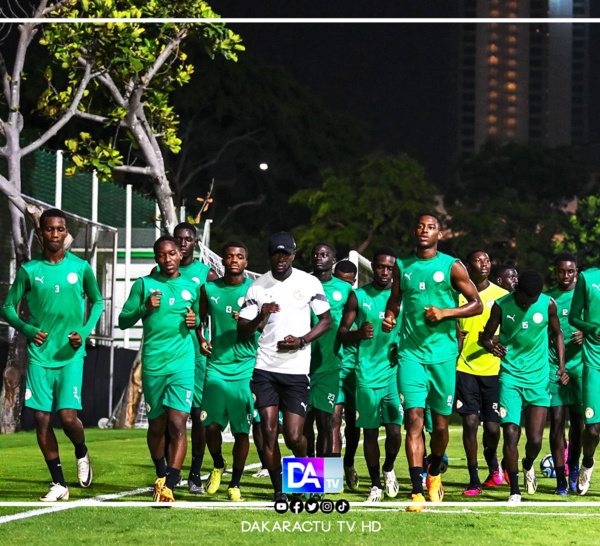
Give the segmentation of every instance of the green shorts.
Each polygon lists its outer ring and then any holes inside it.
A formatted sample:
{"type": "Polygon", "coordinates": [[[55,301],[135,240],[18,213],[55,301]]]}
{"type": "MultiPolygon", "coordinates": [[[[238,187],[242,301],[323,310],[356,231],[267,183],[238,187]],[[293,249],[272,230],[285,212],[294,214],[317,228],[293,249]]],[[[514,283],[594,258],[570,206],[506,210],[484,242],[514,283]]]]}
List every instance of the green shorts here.
{"type": "Polygon", "coordinates": [[[534,388],[517,386],[509,383],[503,382],[501,372],[500,377],[499,400],[501,424],[513,423],[520,426],[521,420],[521,413],[524,408],[528,406],[550,407],[550,398],[546,384],[534,388]]]}
{"type": "Polygon", "coordinates": [[[339,369],[328,372],[312,374],[310,378],[309,411],[313,408],[332,414],[334,411],[339,392],[340,384],[340,370],[339,369]]]}
{"type": "Polygon", "coordinates": [[[67,409],[81,410],[81,391],[83,372],[83,359],[76,359],[61,367],[49,368],[32,363],[29,364],[26,381],[25,406],[35,410],[52,412],[53,401],[56,401],[56,410],[67,409]]]}
{"type": "Polygon", "coordinates": [[[148,419],[156,419],[166,412],[166,407],[187,413],[191,410],[194,391],[194,370],[186,370],[175,373],[166,375],[150,375],[142,373],[142,383],[146,405],[146,411],[148,419]]]}
{"type": "Polygon", "coordinates": [[[200,355],[195,358],[195,362],[194,394],[192,405],[193,408],[200,408],[202,405],[202,401],[204,389],[206,374],[207,360],[205,356],[200,355]]]}
{"type": "Polygon", "coordinates": [[[574,376],[570,375],[568,385],[563,385],[555,380],[557,378],[550,378],[549,385],[550,403],[550,407],[567,406],[573,412],[583,416],[583,390],[582,377],[574,376]]]}
{"type": "Polygon", "coordinates": [[[226,380],[221,377],[208,374],[206,378],[205,390],[200,418],[205,427],[217,422],[223,430],[230,422],[232,434],[248,434],[251,426],[254,409],[252,394],[250,388],[250,378],[235,380],[226,380]]]}
{"type": "Polygon", "coordinates": [[[403,421],[404,413],[397,390],[396,382],[394,380],[386,386],[379,388],[366,387],[356,386],[356,426],[360,428],[373,429],[377,429],[383,424],[395,424],[402,425],[403,421]]]}
{"type": "Polygon", "coordinates": [[[456,379],[456,359],[434,364],[423,363],[402,359],[398,368],[398,389],[404,410],[412,408],[428,408],[440,415],[448,415],[452,413],[456,379]]]}
{"type": "Polygon", "coordinates": [[[594,424],[600,422],[600,369],[588,367],[584,363],[583,374],[583,395],[585,424],[594,424]]]}
{"type": "Polygon", "coordinates": [[[340,375],[340,388],[339,390],[337,404],[344,404],[344,411],[345,415],[355,415],[356,411],[356,374],[354,368],[342,368],[340,375]]]}

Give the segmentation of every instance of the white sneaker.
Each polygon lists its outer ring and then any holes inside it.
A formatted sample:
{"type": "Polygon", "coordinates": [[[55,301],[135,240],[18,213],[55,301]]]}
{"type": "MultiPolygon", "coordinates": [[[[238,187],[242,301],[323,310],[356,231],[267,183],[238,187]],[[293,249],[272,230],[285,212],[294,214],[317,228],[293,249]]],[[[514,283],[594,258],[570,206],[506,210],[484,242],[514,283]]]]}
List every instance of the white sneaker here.
{"type": "Polygon", "coordinates": [[[524,480],[524,486],[527,493],[531,495],[535,493],[537,488],[537,481],[535,473],[535,467],[533,464],[529,471],[523,468],[524,480]]]}
{"type": "Polygon", "coordinates": [[[520,494],[514,494],[509,496],[508,503],[515,504],[520,503],[522,498],[520,494]]]}
{"type": "Polygon", "coordinates": [[[388,497],[393,498],[397,496],[399,489],[398,482],[394,470],[389,472],[383,471],[383,476],[385,483],[385,492],[388,497]]]}
{"type": "Polygon", "coordinates": [[[269,473],[267,469],[266,468],[262,468],[251,477],[258,478],[262,478],[269,477],[269,473]]]}
{"type": "Polygon", "coordinates": [[[93,474],[88,451],[84,457],[77,459],[77,472],[79,483],[84,488],[91,486],[93,474]]]}
{"type": "Polygon", "coordinates": [[[192,494],[198,495],[202,495],[206,494],[206,492],[203,484],[201,482],[198,486],[196,483],[190,481],[189,483],[188,481],[189,489],[189,493],[192,494]]]}
{"type": "Polygon", "coordinates": [[[44,496],[39,499],[40,501],[45,502],[55,502],[61,500],[69,500],[69,490],[67,487],[57,483],[51,483],[50,491],[44,496]]]}
{"type": "Polygon", "coordinates": [[[380,502],[383,494],[383,490],[382,489],[377,487],[378,486],[373,486],[371,489],[369,494],[365,502],[376,503],[376,502],[380,502]]]}
{"type": "Polygon", "coordinates": [[[585,467],[582,463],[576,485],[576,491],[578,495],[585,495],[589,488],[591,480],[591,476],[594,468],[594,465],[590,468],[585,467]]]}

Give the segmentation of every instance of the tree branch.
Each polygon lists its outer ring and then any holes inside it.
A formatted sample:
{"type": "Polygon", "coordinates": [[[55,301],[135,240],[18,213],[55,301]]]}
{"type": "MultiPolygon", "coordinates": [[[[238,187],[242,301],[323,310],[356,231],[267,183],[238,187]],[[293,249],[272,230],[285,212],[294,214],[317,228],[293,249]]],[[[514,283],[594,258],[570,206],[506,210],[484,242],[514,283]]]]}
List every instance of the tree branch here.
{"type": "Polygon", "coordinates": [[[6,65],[4,57],[0,50],[0,77],[2,80],[2,91],[5,97],[7,104],[9,104],[10,98],[10,88],[8,71],[6,65]]]}
{"type": "Polygon", "coordinates": [[[90,114],[90,113],[79,110],[77,110],[74,115],[76,117],[87,120],[99,123],[105,124],[111,120],[107,117],[94,114],[90,114]]]}
{"type": "Polygon", "coordinates": [[[242,202],[228,208],[226,213],[220,221],[219,220],[218,226],[224,225],[228,218],[235,212],[241,208],[249,206],[259,206],[263,204],[266,198],[266,194],[261,194],[257,200],[251,201],[242,202]]]}
{"type": "Polygon", "coordinates": [[[123,97],[118,88],[112,79],[109,74],[102,74],[97,76],[97,78],[109,91],[117,103],[120,107],[127,108],[128,106],[127,100],[123,97]]]}
{"type": "Polygon", "coordinates": [[[116,166],[112,168],[113,171],[118,172],[133,174],[138,174],[148,176],[152,176],[153,172],[152,167],[137,167],[129,165],[123,165],[121,166],[116,166]]]}
{"type": "Polygon", "coordinates": [[[34,17],[38,18],[45,17],[55,11],[60,9],[64,6],[69,3],[70,0],[58,0],[55,4],[50,6],[46,8],[47,0],[43,0],[40,4],[38,11],[34,17]],[[42,5],[45,7],[42,9],[42,5]]]}
{"type": "Polygon", "coordinates": [[[84,75],[79,85],[79,87],[69,107],[63,116],[54,124],[39,138],[21,150],[22,157],[37,149],[47,142],[51,138],[56,135],[61,128],[66,125],[77,112],[78,106],[91,79],[91,62],[86,64],[84,75]]]}

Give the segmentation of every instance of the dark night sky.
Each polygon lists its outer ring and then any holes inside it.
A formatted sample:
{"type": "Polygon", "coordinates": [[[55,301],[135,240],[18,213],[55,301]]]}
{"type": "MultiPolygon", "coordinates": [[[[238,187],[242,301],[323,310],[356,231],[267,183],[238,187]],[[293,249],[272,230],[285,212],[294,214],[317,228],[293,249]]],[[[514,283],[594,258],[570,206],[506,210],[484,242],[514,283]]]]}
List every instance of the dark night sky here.
{"type": "MultiPolygon", "coordinates": [[[[458,24],[430,23],[340,23],[233,23],[228,25],[242,36],[248,55],[255,56],[267,63],[282,66],[322,98],[328,106],[352,114],[367,123],[374,148],[393,153],[406,152],[424,164],[430,181],[443,185],[455,148],[457,96],[458,24]]],[[[398,3],[378,0],[355,7],[347,2],[331,0],[315,9],[314,2],[290,2],[272,1],[253,2],[234,0],[212,1],[212,8],[223,17],[247,18],[252,17],[365,17],[364,9],[368,9],[368,17],[458,17],[458,1],[434,0],[398,3]]],[[[592,41],[591,62],[596,65],[600,57],[600,25],[592,25],[592,41]]],[[[598,107],[591,103],[592,140],[598,140],[598,107]]],[[[591,98],[598,95],[596,77],[591,80],[591,98]]]]}

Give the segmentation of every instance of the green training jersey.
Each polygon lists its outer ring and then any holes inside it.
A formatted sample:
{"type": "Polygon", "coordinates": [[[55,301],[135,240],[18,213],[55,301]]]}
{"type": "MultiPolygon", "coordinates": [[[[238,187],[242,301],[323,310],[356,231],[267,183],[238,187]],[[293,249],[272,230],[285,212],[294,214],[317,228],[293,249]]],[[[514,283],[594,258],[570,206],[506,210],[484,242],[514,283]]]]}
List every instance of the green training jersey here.
{"type": "Polygon", "coordinates": [[[445,362],[458,356],[458,345],[456,335],[456,321],[452,318],[446,318],[435,324],[427,321],[425,307],[435,306],[441,309],[458,307],[458,294],[451,285],[451,269],[457,259],[439,252],[431,259],[420,259],[414,254],[397,260],[400,274],[400,286],[402,294],[402,314],[399,345],[400,358],[430,364],[445,362]]]}
{"type": "MultiPolygon", "coordinates": [[[[184,266],[180,266],[179,270],[182,276],[186,277],[192,280],[200,287],[207,283],[207,276],[211,269],[210,266],[203,263],[198,260],[194,260],[191,264],[184,266]]],[[[197,336],[192,336],[194,345],[194,349],[196,360],[203,365],[206,361],[206,357],[201,354],[199,342],[197,336]]],[[[210,334],[205,338],[210,340],[210,334]]]]}
{"type": "Polygon", "coordinates": [[[584,339],[582,355],[584,365],[591,368],[600,369],[600,342],[598,339],[600,332],[600,268],[590,268],[580,274],[574,293],[572,306],[575,306],[576,301],[583,310],[583,318],[570,316],[570,320],[578,330],[582,331],[584,335],[584,339]]]}
{"type": "Polygon", "coordinates": [[[207,361],[207,376],[217,376],[223,379],[234,380],[250,378],[253,372],[256,356],[258,333],[250,338],[238,338],[237,323],[232,312],[239,312],[244,302],[246,293],[252,281],[246,277],[239,286],[230,286],[225,283],[224,278],[220,278],[213,282],[205,284],[208,307],[208,313],[211,318],[211,338],[212,352],[207,361]]]}
{"type": "MultiPolygon", "coordinates": [[[[343,345],[342,348],[343,353],[342,358],[342,370],[347,371],[354,371],[356,364],[358,353],[358,343],[353,343],[349,345],[343,345]]],[[[355,329],[358,327],[354,323],[351,329],[355,329]]]]}
{"type": "Polygon", "coordinates": [[[188,305],[198,317],[199,293],[199,285],[184,276],[168,279],[157,272],[135,280],[128,298],[119,317],[119,328],[124,329],[131,328],[141,319],[143,323],[143,335],[142,364],[144,372],[149,375],[167,375],[195,368],[195,358],[193,340],[195,332],[186,327],[185,320],[188,305]],[[145,302],[154,291],[162,292],[160,307],[149,311],[145,310],[145,302]]]}
{"type": "Polygon", "coordinates": [[[397,370],[397,350],[399,322],[389,334],[382,331],[382,323],[385,316],[386,305],[391,293],[391,289],[385,290],[378,290],[370,283],[354,291],[358,304],[358,308],[355,321],[358,329],[366,322],[371,322],[374,330],[374,338],[361,340],[358,345],[358,353],[356,361],[356,374],[357,386],[374,388],[387,386],[391,381],[395,381],[397,370]]]}
{"type": "Polygon", "coordinates": [[[27,338],[30,361],[41,366],[51,368],[64,366],[74,359],[82,359],[85,355],[85,340],[91,333],[103,311],[103,300],[90,264],[67,251],[64,259],[57,263],[52,263],[44,260],[42,253],[20,267],[3,307],[3,314],[8,323],[27,338]],[[30,311],[30,322],[26,323],[19,317],[16,308],[24,295],[30,311]],[[82,346],[76,350],[70,346],[68,335],[73,332],[79,333],[83,341],[82,346]],[[33,341],[39,331],[49,334],[44,343],[38,347],[33,341]],[[85,319],[85,295],[92,305],[87,323],[85,319]]]}
{"type": "MultiPolygon", "coordinates": [[[[582,351],[582,345],[577,345],[571,342],[571,336],[577,330],[570,325],[568,320],[574,293],[574,290],[564,291],[556,288],[546,293],[547,295],[555,300],[557,307],[557,311],[564,337],[565,347],[565,358],[566,370],[568,374],[573,376],[582,377],[583,372],[582,351]]],[[[550,369],[550,381],[556,381],[556,373],[558,369],[558,355],[551,339],[549,347],[550,369]]]]}
{"type": "MultiPolygon", "coordinates": [[[[341,355],[341,345],[337,339],[337,334],[347,299],[353,287],[348,283],[332,276],[332,279],[322,283],[325,294],[330,305],[330,310],[332,321],[332,326],[328,331],[315,341],[311,343],[311,361],[310,374],[326,373],[332,371],[339,370],[342,364],[341,355]]],[[[318,319],[311,311],[312,325],[314,326],[318,319]]]]}
{"type": "Polygon", "coordinates": [[[507,350],[506,356],[501,360],[500,379],[505,382],[517,386],[530,388],[535,387],[546,388],[548,384],[549,368],[548,346],[549,342],[548,327],[549,323],[548,310],[551,299],[547,294],[540,294],[538,301],[525,310],[521,309],[516,302],[513,292],[496,301],[502,312],[499,341],[507,350]]]}

